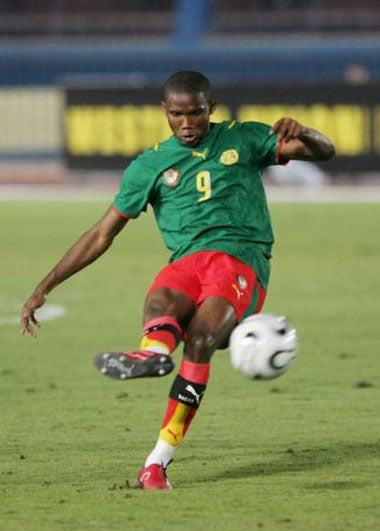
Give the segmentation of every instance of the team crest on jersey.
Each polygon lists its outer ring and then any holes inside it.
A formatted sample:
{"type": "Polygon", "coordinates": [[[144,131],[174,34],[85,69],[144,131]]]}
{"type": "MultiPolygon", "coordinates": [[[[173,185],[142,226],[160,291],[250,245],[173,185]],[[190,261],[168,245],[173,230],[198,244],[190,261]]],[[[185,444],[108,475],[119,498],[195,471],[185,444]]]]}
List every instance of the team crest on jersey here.
{"type": "Polygon", "coordinates": [[[180,178],[180,172],[177,170],[171,168],[165,171],[164,171],[161,177],[164,184],[171,188],[172,188],[176,187],[179,182],[180,178]]]}
{"type": "Polygon", "coordinates": [[[245,278],[239,274],[237,276],[238,283],[241,289],[245,289],[247,288],[248,284],[245,278]]]}
{"type": "Polygon", "coordinates": [[[229,166],[229,165],[233,165],[237,163],[239,159],[239,153],[234,149],[230,149],[225,151],[221,154],[220,159],[219,159],[222,164],[229,166]]]}

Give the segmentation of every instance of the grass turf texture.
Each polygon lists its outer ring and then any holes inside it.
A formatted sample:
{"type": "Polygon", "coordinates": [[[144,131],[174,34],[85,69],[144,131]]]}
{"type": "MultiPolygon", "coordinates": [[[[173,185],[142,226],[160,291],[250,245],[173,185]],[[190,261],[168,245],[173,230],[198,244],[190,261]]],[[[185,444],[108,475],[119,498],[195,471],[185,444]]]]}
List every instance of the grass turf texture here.
{"type": "MultiPolygon", "coordinates": [[[[380,445],[379,412],[380,395],[378,321],[380,292],[379,205],[277,204],[271,207],[277,240],[274,255],[271,284],[265,310],[285,314],[297,327],[301,342],[298,361],[286,375],[269,382],[249,382],[231,369],[227,351],[215,354],[210,385],[198,415],[168,474],[175,488],[174,492],[145,492],[127,487],[126,480],[133,486],[137,472],[156,439],[172,378],[119,382],[100,377],[92,367],[92,355],[107,348],[130,348],[138,345],[143,299],[152,278],[167,258],[149,215],[130,223],[104,257],[50,294],[49,303],[62,304],[69,310],[64,318],[44,324],[37,339],[22,338],[15,326],[0,326],[1,347],[0,370],[1,405],[0,528],[9,531],[23,529],[33,531],[76,530],[221,529],[309,530],[378,529],[380,519],[378,466],[380,445]]],[[[68,247],[106,209],[105,203],[13,203],[0,204],[0,235],[3,256],[0,265],[0,318],[17,315],[20,305],[40,279],[68,247]]]]}

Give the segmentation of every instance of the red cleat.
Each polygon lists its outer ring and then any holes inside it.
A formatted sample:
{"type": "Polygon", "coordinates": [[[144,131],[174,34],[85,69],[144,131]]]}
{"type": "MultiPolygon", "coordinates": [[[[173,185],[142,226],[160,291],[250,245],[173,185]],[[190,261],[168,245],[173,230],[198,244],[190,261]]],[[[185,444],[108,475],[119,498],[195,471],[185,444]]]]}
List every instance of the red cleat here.
{"type": "Polygon", "coordinates": [[[171,490],[172,487],[166,475],[166,469],[160,464],[152,464],[140,470],[138,477],[138,484],[142,489],[149,490],[171,490]]]}

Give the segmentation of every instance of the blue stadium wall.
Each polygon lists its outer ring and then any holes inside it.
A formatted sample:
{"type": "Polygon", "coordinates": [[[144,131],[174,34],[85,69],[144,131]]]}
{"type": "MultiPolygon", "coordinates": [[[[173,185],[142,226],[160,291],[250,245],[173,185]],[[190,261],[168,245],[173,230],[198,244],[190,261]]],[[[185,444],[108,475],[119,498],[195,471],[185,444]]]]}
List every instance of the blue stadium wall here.
{"type": "Polygon", "coordinates": [[[185,46],[163,45],[135,46],[123,44],[56,44],[0,45],[0,86],[55,85],[65,82],[68,77],[80,75],[105,76],[121,76],[133,79],[159,82],[175,71],[183,69],[195,69],[203,72],[215,82],[247,81],[258,82],[331,83],[344,82],[347,69],[353,64],[359,64],[367,70],[371,82],[378,82],[380,78],[380,43],[376,41],[360,42],[353,40],[317,42],[303,41],[267,43],[262,42],[223,46],[203,45],[185,46]]]}

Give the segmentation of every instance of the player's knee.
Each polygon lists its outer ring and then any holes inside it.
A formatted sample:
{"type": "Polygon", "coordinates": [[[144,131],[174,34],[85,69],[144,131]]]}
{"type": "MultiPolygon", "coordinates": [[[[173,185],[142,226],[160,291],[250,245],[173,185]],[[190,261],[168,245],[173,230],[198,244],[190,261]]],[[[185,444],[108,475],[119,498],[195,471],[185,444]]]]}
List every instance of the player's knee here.
{"type": "Polygon", "coordinates": [[[211,330],[202,327],[187,331],[188,332],[185,350],[186,358],[195,363],[205,363],[209,362],[213,353],[217,347],[217,338],[215,333],[211,330]]]}
{"type": "Polygon", "coordinates": [[[194,301],[178,291],[165,288],[160,288],[149,294],[145,302],[144,311],[144,322],[165,315],[169,316],[175,319],[184,327],[195,311],[195,306],[194,301]]]}
{"type": "Polygon", "coordinates": [[[167,301],[166,301],[161,298],[159,299],[153,299],[149,301],[145,308],[145,313],[151,318],[157,317],[167,313],[167,310],[168,306],[167,301]]]}
{"type": "Polygon", "coordinates": [[[175,299],[172,295],[169,290],[162,289],[150,294],[147,299],[145,305],[144,311],[145,319],[153,319],[160,316],[165,315],[175,316],[175,311],[176,303],[175,299]]]}

